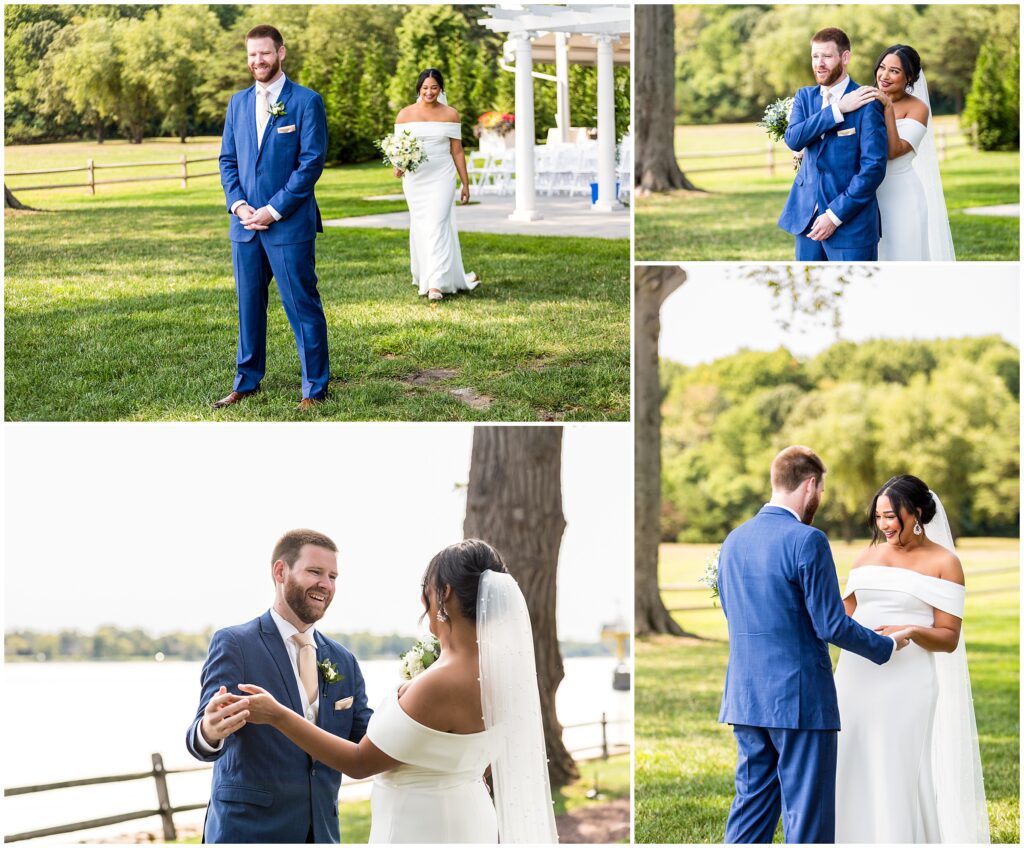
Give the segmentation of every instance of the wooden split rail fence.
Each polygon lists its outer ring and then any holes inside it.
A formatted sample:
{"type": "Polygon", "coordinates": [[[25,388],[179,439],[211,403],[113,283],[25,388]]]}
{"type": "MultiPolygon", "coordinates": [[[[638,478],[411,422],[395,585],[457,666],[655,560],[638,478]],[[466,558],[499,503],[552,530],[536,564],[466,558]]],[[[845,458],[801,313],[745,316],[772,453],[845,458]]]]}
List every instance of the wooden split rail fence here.
{"type": "MultiPolygon", "coordinates": [[[[659,586],[659,592],[681,592],[688,593],[699,592],[710,593],[710,589],[702,584],[667,584],[659,586]]],[[[998,567],[972,570],[965,573],[965,578],[969,579],[978,576],[1008,573],[1019,573],[1019,566],[1002,566],[998,567]]],[[[667,612],[694,612],[720,609],[720,603],[709,601],[698,605],[667,607],[667,612]]],[[[993,594],[1011,591],[1019,591],[1019,579],[1016,585],[1002,585],[995,587],[970,591],[970,596],[993,594]]]]}
{"type": "MultiPolygon", "coordinates": [[[[683,171],[687,174],[767,169],[768,176],[775,176],[777,167],[782,163],[786,173],[792,170],[792,152],[781,143],[768,141],[765,147],[732,151],[714,151],[677,154],[677,158],[683,171]],[[762,162],[737,165],[715,165],[704,167],[693,167],[687,163],[691,160],[717,159],[726,159],[756,156],[762,157],[762,162]]],[[[941,127],[936,133],[936,144],[939,161],[944,161],[949,150],[967,146],[968,134],[958,130],[951,130],[941,127]]]]}
{"type": "MultiPolygon", "coordinates": [[[[177,833],[173,816],[177,813],[203,809],[208,805],[204,802],[173,807],[170,801],[167,780],[168,775],[212,770],[212,766],[207,765],[175,769],[165,769],[161,753],[151,754],[152,770],[145,772],[88,778],[45,784],[5,788],[4,797],[11,797],[68,788],[119,782],[154,779],[159,808],[142,810],[7,835],[3,837],[5,842],[23,841],[113,825],[160,816],[164,841],[176,841],[177,833]]],[[[609,743],[607,726],[614,723],[629,723],[626,719],[610,719],[602,712],[601,720],[565,726],[564,730],[600,725],[602,734],[601,744],[575,750],[572,754],[600,749],[601,753],[595,756],[575,758],[580,762],[595,759],[607,760],[611,756],[626,753],[630,750],[628,745],[609,743]]],[[[357,780],[346,780],[345,787],[371,782],[373,777],[357,780]]]]}
{"type": "Polygon", "coordinates": [[[89,194],[94,195],[96,186],[123,183],[169,180],[180,180],[181,188],[187,188],[189,180],[219,175],[217,170],[200,173],[189,173],[188,166],[192,164],[219,160],[219,156],[191,157],[183,155],[178,159],[166,161],[98,164],[92,159],[88,159],[85,166],[7,172],[4,176],[5,180],[12,177],[32,176],[54,174],[87,172],[87,181],[82,183],[67,183],[43,185],[17,186],[8,186],[15,193],[29,191],[70,188],[88,188],[89,194]],[[180,172],[176,174],[96,180],[96,170],[128,168],[170,166],[180,166],[180,172]]]}

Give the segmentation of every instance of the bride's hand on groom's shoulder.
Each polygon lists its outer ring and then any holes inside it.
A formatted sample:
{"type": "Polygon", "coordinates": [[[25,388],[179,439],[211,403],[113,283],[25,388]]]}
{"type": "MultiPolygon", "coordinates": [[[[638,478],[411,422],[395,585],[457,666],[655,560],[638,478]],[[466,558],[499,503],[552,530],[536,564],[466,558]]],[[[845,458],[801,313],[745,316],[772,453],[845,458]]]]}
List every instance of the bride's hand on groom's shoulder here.
{"type": "Polygon", "coordinates": [[[240,684],[238,688],[247,694],[245,699],[248,703],[249,722],[259,724],[273,724],[275,718],[282,708],[275,698],[260,687],[252,684],[240,684]]]}
{"type": "Polygon", "coordinates": [[[842,113],[846,114],[857,110],[871,102],[875,97],[876,90],[869,86],[862,86],[851,92],[847,92],[839,101],[837,105],[842,113]]]}

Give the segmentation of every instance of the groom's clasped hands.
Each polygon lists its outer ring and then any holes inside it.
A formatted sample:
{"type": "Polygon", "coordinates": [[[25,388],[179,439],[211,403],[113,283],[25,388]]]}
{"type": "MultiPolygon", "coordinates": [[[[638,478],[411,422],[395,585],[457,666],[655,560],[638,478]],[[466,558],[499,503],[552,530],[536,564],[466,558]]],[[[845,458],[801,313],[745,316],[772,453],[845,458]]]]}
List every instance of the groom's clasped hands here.
{"type": "Polygon", "coordinates": [[[239,218],[244,228],[248,230],[260,231],[269,229],[270,224],[274,223],[274,218],[266,207],[257,210],[247,204],[241,204],[236,209],[235,213],[239,218]]]}

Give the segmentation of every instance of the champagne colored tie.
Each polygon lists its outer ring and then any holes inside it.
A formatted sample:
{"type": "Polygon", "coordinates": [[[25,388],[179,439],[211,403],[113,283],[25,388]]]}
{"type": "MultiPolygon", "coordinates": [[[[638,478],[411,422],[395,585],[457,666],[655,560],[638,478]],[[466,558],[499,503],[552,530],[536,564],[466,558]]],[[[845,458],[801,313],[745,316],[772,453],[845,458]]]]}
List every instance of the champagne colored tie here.
{"type": "Polygon", "coordinates": [[[318,693],[317,688],[317,673],[315,644],[312,634],[308,631],[304,633],[296,633],[291,638],[299,646],[298,663],[299,676],[307,695],[309,704],[312,705],[316,703],[318,693]]]}
{"type": "Polygon", "coordinates": [[[267,90],[257,86],[256,92],[257,102],[257,120],[258,137],[261,142],[263,133],[269,119],[269,96],[267,90]]]}

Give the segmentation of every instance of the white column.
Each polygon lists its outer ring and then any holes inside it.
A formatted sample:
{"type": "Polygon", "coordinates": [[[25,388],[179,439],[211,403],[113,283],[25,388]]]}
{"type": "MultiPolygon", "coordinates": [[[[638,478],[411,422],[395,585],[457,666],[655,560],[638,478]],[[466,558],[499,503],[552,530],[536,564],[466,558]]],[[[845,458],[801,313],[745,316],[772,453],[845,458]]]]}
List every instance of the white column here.
{"type": "Polygon", "coordinates": [[[571,127],[571,117],[569,88],[568,35],[559,31],[555,35],[556,57],[556,86],[557,108],[556,120],[559,131],[560,142],[565,143],[569,142],[569,134],[571,127]]]}
{"type": "Polygon", "coordinates": [[[535,174],[535,123],[532,66],[532,37],[536,34],[526,31],[509,33],[515,55],[515,159],[516,163],[515,208],[509,217],[513,221],[534,221],[543,217],[536,211],[535,174]]]}
{"type": "Polygon", "coordinates": [[[622,208],[615,197],[616,167],[615,157],[616,153],[614,84],[613,44],[620,39],[616,35],[597,35],[593,37],[597,50],[597,78],[598,184],[598,200],[591,208],[596,211],[606,212],[622,208]]]}

